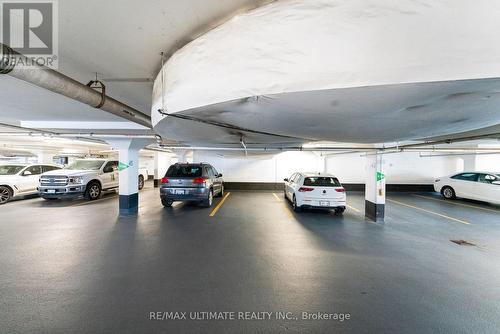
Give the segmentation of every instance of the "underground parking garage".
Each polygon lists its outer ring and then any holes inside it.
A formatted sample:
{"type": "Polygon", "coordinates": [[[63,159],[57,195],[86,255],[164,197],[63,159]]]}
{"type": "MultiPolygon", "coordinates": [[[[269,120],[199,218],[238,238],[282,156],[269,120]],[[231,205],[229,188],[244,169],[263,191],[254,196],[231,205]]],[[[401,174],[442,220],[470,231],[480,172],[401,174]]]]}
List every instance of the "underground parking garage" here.
{"type": "Polygon", "coordinates": [[[500,246],[500,50],[497,40],[499,5],[485,1],[403,1],[393,2],[315,0],[155,1],[4,1],[0,2],[2,26],[0,79],[0,333],[497,333],[500,326],[500,246]]]}

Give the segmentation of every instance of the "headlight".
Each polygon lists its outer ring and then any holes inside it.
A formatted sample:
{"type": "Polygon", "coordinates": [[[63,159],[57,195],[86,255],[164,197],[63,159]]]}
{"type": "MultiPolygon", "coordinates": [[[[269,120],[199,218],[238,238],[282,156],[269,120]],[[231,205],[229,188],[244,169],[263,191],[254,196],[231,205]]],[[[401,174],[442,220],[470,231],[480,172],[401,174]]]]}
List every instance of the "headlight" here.
{"type": "Polygon", "coordinates": [[[70,178],[70,183],[77,184],[83,184],[83,177],[72,177],[74,178],[70,178]]]}

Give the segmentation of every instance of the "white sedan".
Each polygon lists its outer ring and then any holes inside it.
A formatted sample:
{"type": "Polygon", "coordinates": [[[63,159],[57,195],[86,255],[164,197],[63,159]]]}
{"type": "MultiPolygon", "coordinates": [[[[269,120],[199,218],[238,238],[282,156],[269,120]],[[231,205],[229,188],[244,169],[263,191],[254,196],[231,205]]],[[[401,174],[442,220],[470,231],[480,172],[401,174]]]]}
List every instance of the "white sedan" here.
{"type": "Polygon", "coordinates": [[[453,199],[457,197],[482,201],[488,202],[496,204],[500,204],[500,173],[486,172],[464,172],[436,179],[434,183],[434,188],[436,192],[440,192],[446,199],[453,199]]]}
{"type": "Polygon", "coordinates": [[[12,197],[36,194],[40,176],[42,173],[54,170],[61,169],[61,167],[53,164],[10,164],[6,165],[0,165],[0,204],[7,203],[12,197]]]}
{"type": "Polygon", "coordinates": [[[284,179],[285,185],[284,196],[292,202],[294,211],[299,211],[303,208],[322,209],[333,209],[337,213],[343,213],[346,208],[346,195],[345,190],[339,181],[335,176],[327,174],[301,173],[294,173],[290,178],[284,179]]]}

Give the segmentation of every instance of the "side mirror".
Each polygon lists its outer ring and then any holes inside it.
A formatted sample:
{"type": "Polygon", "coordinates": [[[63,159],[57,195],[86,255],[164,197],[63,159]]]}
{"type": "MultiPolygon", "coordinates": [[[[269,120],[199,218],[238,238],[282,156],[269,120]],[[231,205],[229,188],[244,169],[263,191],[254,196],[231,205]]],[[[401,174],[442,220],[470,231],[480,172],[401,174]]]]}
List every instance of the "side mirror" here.
{"type": "Polygon", "coordinates": [[[29,176],[33,174],[29,171],[24,171],[23,174],[23,176],[29,176]]]}
{"type": "Polygon", "coordinates": [[[500,181],[496,180],[498,181],[493,181],[492,184],[496,185],[500,185],[500,181]]]}
{"type": "Polygon", "coordinates": [[[287,178],[285,178],[284,181],[287,182],[290,180],[287,178]]]}
{"type": "Polygon", "coordinates": [[[222,177],[224,175],[222,174],[218,174],[218,177],[222,177]]]}

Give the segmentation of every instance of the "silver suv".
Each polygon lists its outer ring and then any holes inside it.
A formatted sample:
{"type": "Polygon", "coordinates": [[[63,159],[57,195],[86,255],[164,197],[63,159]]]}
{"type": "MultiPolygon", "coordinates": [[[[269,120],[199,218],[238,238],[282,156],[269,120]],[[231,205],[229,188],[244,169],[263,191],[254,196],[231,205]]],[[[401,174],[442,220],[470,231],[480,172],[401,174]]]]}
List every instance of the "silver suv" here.
{"type": "Polygon", "coordinates": [[[215,196],[224,196],[224,185],[222,175],[215,170],[211,165],[202,163],[196,164],[182,164],[178,163],[170,166],[164,178],[161,179],[160,195],[162,203],[165,207],[171,207],[174,201],[185,201],[198,202],[206,207],[211,207],[215,196]]]}

